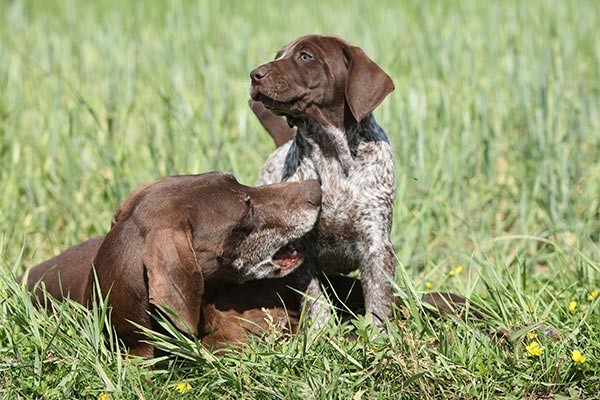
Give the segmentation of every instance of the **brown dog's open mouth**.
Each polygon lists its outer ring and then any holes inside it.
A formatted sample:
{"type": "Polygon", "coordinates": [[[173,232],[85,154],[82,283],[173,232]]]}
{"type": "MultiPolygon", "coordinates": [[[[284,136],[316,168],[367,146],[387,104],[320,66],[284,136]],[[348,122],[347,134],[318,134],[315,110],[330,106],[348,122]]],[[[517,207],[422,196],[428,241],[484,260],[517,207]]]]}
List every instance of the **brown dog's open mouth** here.
{"type": "Polygon", "coordinates": [[[290,243],[283,247],[274,254],[272,258],[273,262],[279,266],[283,270],[288,270],[298,266],[303,259],[304,255],[304,251],[299,241],[295,241],[290,243]]]}

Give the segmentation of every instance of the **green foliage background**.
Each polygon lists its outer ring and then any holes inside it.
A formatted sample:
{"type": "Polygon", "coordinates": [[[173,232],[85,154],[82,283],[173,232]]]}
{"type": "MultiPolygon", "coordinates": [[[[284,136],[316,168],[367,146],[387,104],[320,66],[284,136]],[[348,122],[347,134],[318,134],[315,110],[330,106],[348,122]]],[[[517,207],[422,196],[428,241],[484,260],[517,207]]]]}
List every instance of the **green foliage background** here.
{"type": "Polygon", "coordinates": [[[595,1],[351,1],[87,1],[0,1],[0,371],[0,392],[7,398],[97,398],[101,392],[116,398],[244,397],[249,398],[534,398],[543,394],[597,397],[600,350],[598,300],[586,300],[600,283],[600,4],[595,1]],[[395,147],[398,188],[393,237],[397,250],[399,296],[406,298],[412,317],[396,325],[387,339],[371,338],[364,327],[364,340],[352,344],[342,338],[346,327],[332,326],[315,339],[310,334],[283,342],[268,337],[244,353],[214,358],[191,346],[183,363],[164,363],[149,369],[112,354],[101,339],[102,319],[68,303],[60,314],[51,316],[32,310],[13,276],[87,238],[105,233],[115,207],[136,185],[165,175],[230,170],[245,184],[254,184],[260,167],[274,145],[247,108],[248,71],[271,58],[279,47],[304,33],[337,33],[360,47],[391,75],[397,88],[375,112],[395,147]],[[540,331],[538,324],[553,325],[564,333],[558,343],[540,334],[543,357],[527,357],[522,340],[510,349],[496,348],[477,326],[421,317],[415,300],[428,281],[436,288],[465,294],[493,312],[492,328],[527,327],[540,331]],[[173,383],[188,379],[193,389],[184,395],[172,390],[173,383]],[[587,362],[577,367],[569,357],[575,347],[586,354],[587,362]],[[465,266],[460,276],[449,277],[448,272],[459,265],[465,266]],[[570,301],[579,302],[574,313],[566,309],[570,301]]]}

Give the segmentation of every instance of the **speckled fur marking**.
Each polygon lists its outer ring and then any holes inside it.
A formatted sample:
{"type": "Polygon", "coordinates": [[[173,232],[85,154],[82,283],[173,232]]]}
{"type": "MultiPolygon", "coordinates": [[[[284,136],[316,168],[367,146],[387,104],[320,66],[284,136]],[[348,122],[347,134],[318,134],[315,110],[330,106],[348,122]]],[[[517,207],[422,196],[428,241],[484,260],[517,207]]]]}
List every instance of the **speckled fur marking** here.
{"type": "MultiPolygon", "coordinates": [[[[326,35],[307,35],[296,39],[279,50],[274,60],[258,66],[250,74],[251,81],[250,96],[276,115],[285,116],[289,125],[297,128],[292,140],[280,146],[268,159],[259,178],[259,184],[316,179],[320,182],[323,196],[320,216],[311,238],[310,251],[302,268],[295,271],[299,289],[307,292],[308,312],[317,324],[321,322],[327,314],[320,305],[321,290],[316,278],[319,271],[347,273],[359,267],[367,312],[372,314],[375,322],[381,322],[391,316],[393,297],[391,281],[395,271],[395,257],[390,235],[395,194],[394,162],[392,148],[384,131],[375,121],[372,112],[394,88],[392,79],[359,48],[336,36],[326,35]]],[[[284,137],[287,132],[270,132],[273,137],[284,137]]]]}
{"type": "MultiPolygon", "coordinates": [[[[264,165],[259,180],[259,184],[310,179],[317,179],[321,182],[323,193],[322,207],[316,234],[316,245],[310,256],[310,267],[303,267],[299,273],[309,273],[313,276],[317,269],[327,272],[347,273],[357,268],[361,271],[367,311],[380,321],[391,315],[392,291],[389,279],[394,276],[395,264],[394,250],[390,238],[395,190],[395,180],[392,148],[384,131],[370,114],[346,134],[339,132],[347,137],[347,157],[350,161],[346,172],[338,150],[329,139],[332,128],[325,128],[315,124],[299,127],[294,139],[274,151],[264,165]]],[[[320,319],[329,314],[320,307],[311,307],[311,316],[320,319]]],[[[309,297],[316,299],[320,294],[313,283],[307,286],[309,297]]]]}

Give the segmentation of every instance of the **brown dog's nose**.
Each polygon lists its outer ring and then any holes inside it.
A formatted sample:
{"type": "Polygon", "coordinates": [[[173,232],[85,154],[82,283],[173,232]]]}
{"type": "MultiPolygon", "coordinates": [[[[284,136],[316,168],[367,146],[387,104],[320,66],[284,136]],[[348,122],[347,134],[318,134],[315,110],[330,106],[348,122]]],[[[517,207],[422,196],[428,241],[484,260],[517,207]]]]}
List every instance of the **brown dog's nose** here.
{"type": "Polygon", "coordinates": [[[315,180],[306,180],[307,187],[306,191],[308,203],[312,205],[317,207],[321,205],[322,195],[322,190],[319,181],[315,180]]]}
{"type": "Polygon", "coordinates": [[[252,71],[250,74],[251,79],[253,83],[255,83],[259,81],[268,75],[269,71],[267,67],[265,65],[261,65],[252,71]]]}

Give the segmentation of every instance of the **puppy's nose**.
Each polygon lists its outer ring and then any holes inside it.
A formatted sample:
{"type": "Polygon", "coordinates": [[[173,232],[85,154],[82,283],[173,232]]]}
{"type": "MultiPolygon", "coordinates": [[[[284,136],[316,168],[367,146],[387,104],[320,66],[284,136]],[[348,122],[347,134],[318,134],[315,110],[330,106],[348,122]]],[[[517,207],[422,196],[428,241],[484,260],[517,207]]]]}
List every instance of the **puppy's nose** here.
{"type": "Polygon", "coordinates": [[[254,69],[250,74],[251,80],[254,84],[261,80],[269,74],[269,70],[267,66],[263,65],[262,65],[254,69]]]}
{"type": "Polygon", "coordinates": [[[321,205],[322,196],[322,192],[320,184],[317,180],[310,180],[306,181],[307,185],[306,193],[307,197],[307,202],[312,205],[317,207],[321,205]]]}

